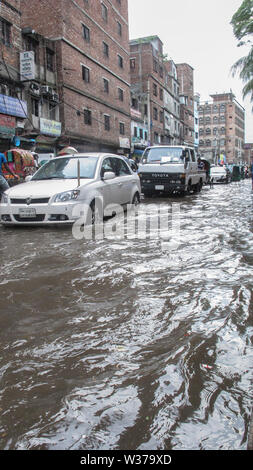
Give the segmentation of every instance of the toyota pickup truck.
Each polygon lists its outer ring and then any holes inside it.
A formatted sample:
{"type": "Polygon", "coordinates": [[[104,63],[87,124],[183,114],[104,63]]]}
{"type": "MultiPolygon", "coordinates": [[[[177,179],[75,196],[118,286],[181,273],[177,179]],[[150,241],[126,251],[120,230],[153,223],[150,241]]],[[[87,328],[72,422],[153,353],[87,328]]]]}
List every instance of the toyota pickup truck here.
{"type": "Polygon", "coordinates": [[[189,146],[181,145],[175,146],[159,145],[145,148],[139,167],[138,172],[140,179],[142,192],[146,198],[158,193],[171,194],[179,194],[184,195],[193,192],[199,192],[202,188],[203,184],[206,183],[207,176],[205,171],[199,168],[196,152],[194,148],[189,146]]]}

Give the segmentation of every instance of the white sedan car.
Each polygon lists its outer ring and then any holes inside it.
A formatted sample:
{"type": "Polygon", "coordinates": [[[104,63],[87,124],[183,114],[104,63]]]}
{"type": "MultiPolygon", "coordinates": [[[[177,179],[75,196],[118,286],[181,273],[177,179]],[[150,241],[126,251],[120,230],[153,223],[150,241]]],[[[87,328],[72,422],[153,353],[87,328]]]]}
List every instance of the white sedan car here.
{"type": "Polygon", "coordinates": [[[10,188],[3,193],[0,208],[0,220],[3,225],[35,225],[66,224],[73,223],[81,216],[78,208],[89,207],[93,216],[95,212],[95,207],[101,211],[101,216],[105,215],[106,208],[118,205],[137,204],[140,200],[141,189],[138,175],[132,171],[127,162],[120,156],[102,153],[84,153],[55,158],[46,163],[32,176],[30,180],[10,188]]]}
{"type": "Polygon", "coordinates": [[[227,167],[219,166],[212,166],[210,170],[210,177],[213,183],[230,183],[231,181],[231,176],[229,172],[226,168],[227,167]]]}

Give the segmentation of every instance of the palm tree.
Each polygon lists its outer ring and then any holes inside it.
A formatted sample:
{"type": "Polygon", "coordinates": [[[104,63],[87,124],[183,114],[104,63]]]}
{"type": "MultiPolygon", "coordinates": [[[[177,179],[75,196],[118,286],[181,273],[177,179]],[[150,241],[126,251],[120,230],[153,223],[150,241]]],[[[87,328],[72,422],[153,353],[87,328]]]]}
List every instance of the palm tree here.
{"type": "Polygon", "coordinates": [[[251,38],[253,34],[253,0],[244,0],[239,8],[233,16],[231,22],[233,29],[234,34],[236,38],[240,41],[238,46],[246,45],[250,45],[250,50],[248,55],[241,58],[232,66],[232,72],[234,76],[239,69],[240,71],[239,76],[245,84],[242,91],[244,99],[248,94],[253,103],[253,46],[251,38]]]}

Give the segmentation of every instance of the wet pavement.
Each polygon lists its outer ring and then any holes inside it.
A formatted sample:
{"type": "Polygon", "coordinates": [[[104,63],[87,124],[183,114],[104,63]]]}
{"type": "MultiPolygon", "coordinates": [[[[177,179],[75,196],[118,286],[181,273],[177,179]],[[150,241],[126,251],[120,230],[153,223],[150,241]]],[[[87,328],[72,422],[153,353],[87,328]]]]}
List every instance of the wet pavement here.
{"type": "Polygon", "coordinates": [[[155,214],[157,208],[180,207],[180,240],[173,250],[166,249],[161,240],[154,237],[92,240],[75,240],[71,228],[0,228],[0,296],[1,300],[0,327],[0,450],[42,449],[55,450],[105,449],[244,450],[247,446],[247,434],[252,402],[253,354],[253,313],[252,292],[253,230],[251,181],[246,180],[238,183],[204,188],[200,194],[179,198],[141,200],[140,217],[144,216],[146,209],[155,214]]]}

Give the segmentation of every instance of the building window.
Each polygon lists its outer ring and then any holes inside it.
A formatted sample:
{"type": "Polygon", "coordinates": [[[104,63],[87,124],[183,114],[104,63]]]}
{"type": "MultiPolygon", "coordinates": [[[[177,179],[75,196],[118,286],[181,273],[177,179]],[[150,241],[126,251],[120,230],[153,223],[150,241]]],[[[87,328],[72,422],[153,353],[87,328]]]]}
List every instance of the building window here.
{"type": "Polygon", "coordinates": [[[32,113],[33,115],[39,117],[39,100],[33,98],[31,99],[32,113]]]}
{"type": "Polygon", "coordinates": [[[49,119],[52,120],[56,120],[56,105],[52,103],[49,103],[49,119]]]}
{"type": "Polygon", "coordinates": [[[164,119],[163,115],[164,117],[163,112],[163,111],[160,111],[160,123],[163,123],[164,119]]]}
{"type": "Polygon", "coordinates": [[[82,24],[83,32],[83,37],[85,41],[90,42],[90,30],[87,26],[83,25],[82,24]]]}
{"type": "Polygon", "coordinates": [[[153,84],[153,95],[156,96],[157,96],[157,86],[154,82],[153,84]]]}
{"type": "Polygon", "coordinates": [[[123,68],[123,59],[119,54],[118,56],[118,64],[120,68],[123,68]]]}
{"type": "Polygon", "coordinates": [[[111,130],[110,129],[110,116],[108,115],[104,115],[104,129],[107,131],[111,130]]]}
{"type": "Polygon", "coordinates": [[[11,44],[11,24],[2,18],[0,18],[0,41],[4,44],[8,46],[11,44]]]}
{"type": "Polygon", "coordinates": [[[104,92],[108,94],[109,92],[109,81],[107,79],[103,78],[103,88],[104,92]]]}
{"type": "Polygon", "coordinates": [[[103,41],[103,53],[105,57],[109,57],[109,48],[108,44],[103,41]]]}
{"type": "Polygon", "coordinates": [[[108,18],[108,10],[106,6],[102,3],[101,8],[102,6],[102,16],[103,20],[107,22],[108,18]]]}
{"type": "Polygon", "coordinates": [[[123,102],[124,98],[124,93],[122,89],[120,88],[118,88],[118,96],[119,100],[123,102]]]}
{"type": "Polygon", "coordinates": [[[92,114],[90,110],[86,109],[84,111],[84,123],[87,125],[92,125],[92,114]]]}
{"type": "Polygon", "coordinates": [[[125,124],[121,122],[119,124],[119,132],[121,135],[125,135],[125,124]]]}
{"type": "Polygon", "coordinates": [[[131,70],[135,69],[136,63],[135,58],[131,58],[130,61],[130,68],[131,70]]]}
{"type": "Polygon", "coordinates": [[[26,51],[30,51],[34,52],[34,60],[37,65],[38,61],[38,43],[37,41],[33,39],[28,37],[25,41],[25,49],[26,51]]]}
{"type": "Polygon", "coordinates": [[[46,54],[47,70],[48,70],[53,72],[54,70],[54,52],[51,50],[47,48],[46,50],[46,54]]]}
{"type": "Polygon", "coordinates": [[[85,82],[88,83],[90,82],[90,72],[89,68],[88,68],[84,66],[82,66],[82,77],[85,82]]]}
{"type": "Polygon", "coordinates": [[[154,120],[157,120],[158,118],[158,112],[157,108],[154,107],[153,110],[153,116],[154,120]]]}
{"type": "Polygon", "coordinates": [[[122,36],[122,27],[121,23],[117,21],[117,31],[119,36],[122,36]]]}
{"type": "Polygon", "coordinates": [[[158,64],[156,60],[154,58],[153,63],[153,70],[156,72],[158,72],[158,64]]]}
{"type": "Polygon", "coordinates": [[[159,95],[160,95],[160,99],[163,100],[163,90],[164,89],[160,88],[159,95]]]}

